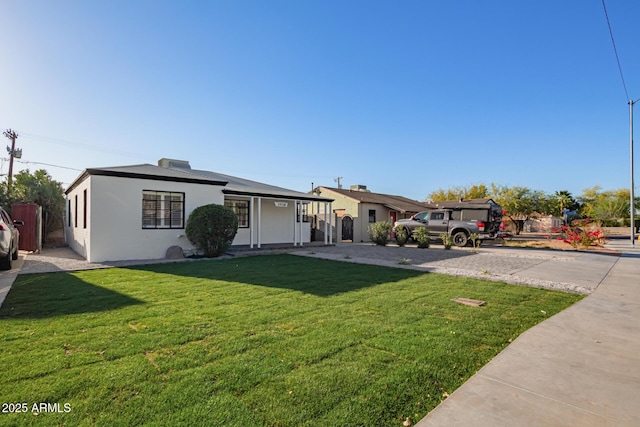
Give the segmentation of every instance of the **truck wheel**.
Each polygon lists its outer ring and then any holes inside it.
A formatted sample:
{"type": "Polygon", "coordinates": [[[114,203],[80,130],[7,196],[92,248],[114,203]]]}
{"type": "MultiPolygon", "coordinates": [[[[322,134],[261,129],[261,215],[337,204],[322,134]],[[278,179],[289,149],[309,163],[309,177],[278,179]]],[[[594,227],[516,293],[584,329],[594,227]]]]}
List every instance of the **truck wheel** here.
{"type": "Polygon", "coordinates": [[[466,233],[463,231],[457,231],[453,236],[453,242],[455,246],[462,247],[466,246],[468,242],[468,238],[466,233]]]}

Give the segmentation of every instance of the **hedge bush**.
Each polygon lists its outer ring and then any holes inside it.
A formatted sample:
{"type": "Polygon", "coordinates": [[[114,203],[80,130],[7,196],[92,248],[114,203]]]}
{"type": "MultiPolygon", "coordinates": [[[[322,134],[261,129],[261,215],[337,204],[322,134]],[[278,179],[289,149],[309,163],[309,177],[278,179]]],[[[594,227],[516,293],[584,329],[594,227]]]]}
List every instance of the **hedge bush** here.
{"type": "Polygon", "coordinates": [[[416,240],[418,244],[418,248],[429,248],[430,244],[430,234],[427,228],[425,227],[417,227],[414,232],[414,237],[416,240]]]}
{"type": "Polygon", "coordinates": [[[452,236],[445,232],[446,233],[441,233],[439,236],[443,243],[444,247],[445,250],[449,250],[452,248],[453,242],[452,236]]]}
{"type": "Polygon", "coordinates": [[[398,225],[395,229],[395,237],[397,244],[401,247],[405,245],[409,238],[409,234],[408,230],[405,226],[401,225],[398,225]]]}
{"type": "Polygon", "coordinates": [[[386,246],[389,240],[392,227],[391,223],[384,221],[380,221],[370,225],[369,224],[368,231],[372,240],[377,245],[386,246]]]}
{"type": "Polygon", "coordinates": [[[238,220],[236,214],[231,208],[222,205],[212,204],[197,207],[188,218],[185,232],[187,237],[193,245],[201,251],[207,257],[216,257],[222,255],[230,247],[237,232],[238,226],[238,220]]]}

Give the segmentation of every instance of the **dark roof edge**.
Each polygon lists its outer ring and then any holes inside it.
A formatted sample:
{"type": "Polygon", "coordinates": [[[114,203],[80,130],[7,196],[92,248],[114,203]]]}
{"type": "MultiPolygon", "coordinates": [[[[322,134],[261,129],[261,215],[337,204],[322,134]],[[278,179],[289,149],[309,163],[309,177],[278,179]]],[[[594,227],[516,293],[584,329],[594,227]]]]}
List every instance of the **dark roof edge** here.
{"type": "Polygon", "coordinates": [[[175,182],[188,183],[225,186],[228,182],[224,181],[217,181],[195,178],[170,177],[168,176],[152,175],[137,173],[107,170],[103,169],[85,169],[81,174],[69,187],[64,194],[68,194],[79,185],[88,177],[92,175],[101,176],[144,179],[149,180],[175,182]]]}
{"type": "Polygon", "coordinates": [[[299,197],[288,195],[271,194],[267,193],[248,192],[236,190],[222,189],[224,194],[245,196],[264,197],[274,198],[278,199],[295,200],[315,201],[322,202],[333,202],[335,199],[326,198],[322,198],[317,196],[301,196],[305,194],[300,192],[301,197],[299,197]]]}
{"type": "Polygon", "coordinates": [[[74,189],[82,183],[89,175],[89,174],[86,169],[81,172],[81,173],[70,185],[65,191],[64,194],[67,195],[74,189]]]}
{"type": "Polygon", "coordinates": [[[428,204],[399,195],[392,195],[380,193],[352,191],[347,189],[338,189],[322,186],[318,186],[317,188],[321,187],[340,195],[351,199],[361,203],[364,203],[383,206],[401,213],[412,212],[420,212],[428,209],[429,208],[428,204]],[[384,197],[390,199],[386,201],[373,201],[369,200],[365,201],[349,194],[370,194],[384,197]],[[413,204],[421,208],[420,210],[406,209],[401,208],[395,205],[398,202],[408,204],[413,204]],[[334,191],[336,190],[342,190],[340,191],[334,191]]]}

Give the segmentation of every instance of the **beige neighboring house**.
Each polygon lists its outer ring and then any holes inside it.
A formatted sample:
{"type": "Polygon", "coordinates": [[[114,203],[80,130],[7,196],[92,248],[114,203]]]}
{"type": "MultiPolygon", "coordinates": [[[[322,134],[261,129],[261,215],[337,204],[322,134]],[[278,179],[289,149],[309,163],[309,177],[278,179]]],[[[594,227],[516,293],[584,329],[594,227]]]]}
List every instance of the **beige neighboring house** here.
{"type": "MultiPolygon", "coordinates": [[[[312,192],[317,196],[335,200],[332,204],[333,211],[338,219],[337,225],[341,222],[341,241],[366,242],[371,241],[367,228],[371,224],[381,221],[388,221],[392,223],[399,219],[408,218],[413,215],[428,208],[428,204],[417,201],[401,196],[370,192],[364,185],[353,185],[348,189],[319,186],[312,192]]],[[[323,204],[311,203],[310,208],[312,214],[322,217],[325,213],[323,204]]],[[[334,237],[338,234],[334,232],[334,237]]]]}

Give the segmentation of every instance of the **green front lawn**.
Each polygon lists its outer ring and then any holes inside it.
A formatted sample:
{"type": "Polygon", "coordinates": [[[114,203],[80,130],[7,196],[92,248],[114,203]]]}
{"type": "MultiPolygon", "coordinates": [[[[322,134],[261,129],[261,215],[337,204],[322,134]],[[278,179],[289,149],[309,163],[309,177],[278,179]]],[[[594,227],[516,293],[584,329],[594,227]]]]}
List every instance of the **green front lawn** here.
{"type": "Polygon", "coordinates": [[[0,425],[108,425],[313,426],[400,426],[407,416],[415,423],[525,330],[581,299],[581,296],[498,283],[397,269],[337,262],[286,255],[277,255],[76,272],[19,276],[0,310],[0,389],[3,403],[27,403],[28,413],[0,413],[0,425]],[[486,307],[471,307],[450,301],[457,296],[487,301],[486,307]],[[33,405],[44,402],[61,412],[33,414],[33,405]]]}

